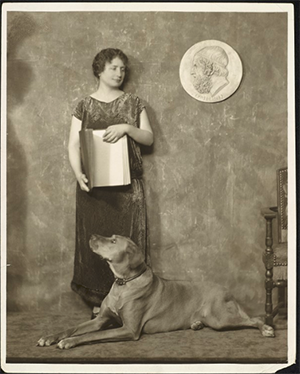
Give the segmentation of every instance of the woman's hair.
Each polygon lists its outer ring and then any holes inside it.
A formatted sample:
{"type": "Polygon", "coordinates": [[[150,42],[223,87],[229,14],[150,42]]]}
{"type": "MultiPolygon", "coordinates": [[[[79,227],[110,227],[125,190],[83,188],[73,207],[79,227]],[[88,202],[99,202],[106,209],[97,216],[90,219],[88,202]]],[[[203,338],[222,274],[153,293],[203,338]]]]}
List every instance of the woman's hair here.
{"type": "Polygon", "coordinates": [[[92,67],[93,69],[93,73],[95,77],[99,78],[99,74],[104,71],[105,65],[108,61],[110,63],[113,59],[117,57],[121,59],[127,69],[128,58],[127,57],[122,51],[118,49],[108,48],[100,51],[95,57],[93,61],[92,67]]]}

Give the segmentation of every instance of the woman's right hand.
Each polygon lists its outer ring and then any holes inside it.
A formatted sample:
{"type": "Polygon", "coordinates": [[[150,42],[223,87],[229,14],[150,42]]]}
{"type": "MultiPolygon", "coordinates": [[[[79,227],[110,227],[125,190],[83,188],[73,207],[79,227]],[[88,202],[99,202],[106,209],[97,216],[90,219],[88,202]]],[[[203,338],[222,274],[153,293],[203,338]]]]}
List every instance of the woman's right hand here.
{"type": "Polygon", "coordinates": [[[77,180],[80,186],[81,190],[88,192],[89,192],[89,189],[87,184],[88,182],[88,180],[85,174],[81,173],[77,178],[77,180]]]}

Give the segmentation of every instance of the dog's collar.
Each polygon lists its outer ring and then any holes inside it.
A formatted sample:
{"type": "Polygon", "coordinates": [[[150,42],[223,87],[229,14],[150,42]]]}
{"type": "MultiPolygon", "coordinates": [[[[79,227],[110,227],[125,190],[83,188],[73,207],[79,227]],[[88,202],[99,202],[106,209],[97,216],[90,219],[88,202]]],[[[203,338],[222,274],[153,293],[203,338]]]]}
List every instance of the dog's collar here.
{"type": "Polygon", "coordinates": [[[134,276],[129,278],[120,278],[116,277],[115,279],[115,283],[121,286],[122,286],[131,281],[137,278],[143,274],[147,269],[147,265],[143,266],[142,270],[134,276]]]}

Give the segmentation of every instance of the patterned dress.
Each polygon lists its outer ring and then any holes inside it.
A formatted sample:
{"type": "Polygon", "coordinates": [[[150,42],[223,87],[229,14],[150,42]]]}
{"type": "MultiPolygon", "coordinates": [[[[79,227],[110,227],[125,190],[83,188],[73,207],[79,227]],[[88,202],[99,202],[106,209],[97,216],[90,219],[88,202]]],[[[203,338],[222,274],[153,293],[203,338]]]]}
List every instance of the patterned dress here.
{"type": "MultiPolygon", "coordinates": [[[[129,162],[132,182],[129,186],[106,187],[95,187],[89,192],[82,191],[77,182],[76,201],[76,241],[74,265],[74,273],[71,288],[80,295],[89,303],[93,305],[99,305],[108,293],[114,280],[114,276],[106,262],[97,255],[93,253],[89,246],[89,240],[92,234],[98,234],[104,236],[121,235],[129,237],[145,252],[145,259],[148,263],[147,252],[147,236],[146,207],[144,189],[142,178],[142,160],[140,147],[132,138],[128,137],[129,162]]],[[[82,121],[82,128],[105,129],[109,126],[124,123],[134,126],[139,127],[139,116],[144,107],[137,96],[125,93],[112,102],[106,103],[91,97],[87,97],[79,102],[73,114],[77,118],[82,121]]]]}

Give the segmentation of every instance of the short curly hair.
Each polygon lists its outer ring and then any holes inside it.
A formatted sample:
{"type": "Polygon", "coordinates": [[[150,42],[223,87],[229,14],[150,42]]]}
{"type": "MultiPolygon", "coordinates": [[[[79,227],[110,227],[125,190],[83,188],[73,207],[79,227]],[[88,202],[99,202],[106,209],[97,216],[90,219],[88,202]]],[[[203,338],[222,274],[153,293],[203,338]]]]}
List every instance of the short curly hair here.
{"type": "Polygon", "coordinates": [[[96,78],[99,78],[99,74],[104,71],[105,65],[108,61],[110,63],[113,59],[117,57],[121,59],[125,66],[125,67],[127,71],[128,58],[120,49],[108,48],[100,51],[95,57],[93,61],[92,67],[93,69],[93,73],[96,78]]]}

